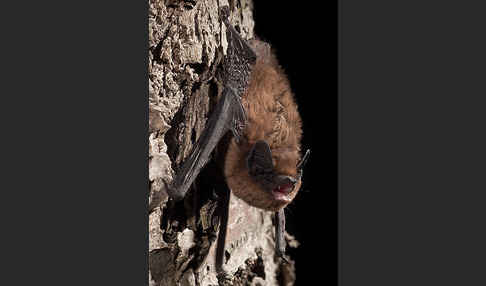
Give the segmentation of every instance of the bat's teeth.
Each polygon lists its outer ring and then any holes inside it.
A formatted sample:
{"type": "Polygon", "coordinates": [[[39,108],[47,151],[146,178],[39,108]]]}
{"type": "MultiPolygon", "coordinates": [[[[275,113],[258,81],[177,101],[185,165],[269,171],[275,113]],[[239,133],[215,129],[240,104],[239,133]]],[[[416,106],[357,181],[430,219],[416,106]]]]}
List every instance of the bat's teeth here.
{"type": "Polygon", "coordinates": [[[276,201],[290,202],[291,200],[289,196],[293,189],[293,185],[291,184],[287,184],[283,185],[280,185],[275,188],[272,193],[276,201]]]}

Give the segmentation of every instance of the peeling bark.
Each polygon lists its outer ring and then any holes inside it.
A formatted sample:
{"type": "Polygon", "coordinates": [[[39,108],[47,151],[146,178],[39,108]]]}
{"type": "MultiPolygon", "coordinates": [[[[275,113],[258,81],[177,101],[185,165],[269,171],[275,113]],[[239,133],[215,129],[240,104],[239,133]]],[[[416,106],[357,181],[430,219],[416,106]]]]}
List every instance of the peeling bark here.
{"type": "MultiPolygon", "coordinates": [[[[295,278],[294,263],[283,264],[274,256],[275,238],[272,213],[252,207],[232,195],[230,199],[230,208],[225,253],[225,275],[217,275],[214,268],[216,241],[219,225],[217,186],[207,183],[196,182],[195,187],[182,202],[175,203],[168,198],[166,188],[170,184],[179,165],[189,154],[204,128],[207,119],[216,102],[221,86],[217,79],[216,70],[223,57],[226,48],[225,27],[218,20],[218,7],[229,4],[231,11],[230,21],[245,39],[253,38],[252,0],[221,1],[215,0],[198,0],[174,1],[149,0],[149,174],[150,186],[149,209],[149,284],[154,286],[171,285],[292,285],[295,278]]],[[[203,175],[209,180],[213,175],[203,175]]]]}

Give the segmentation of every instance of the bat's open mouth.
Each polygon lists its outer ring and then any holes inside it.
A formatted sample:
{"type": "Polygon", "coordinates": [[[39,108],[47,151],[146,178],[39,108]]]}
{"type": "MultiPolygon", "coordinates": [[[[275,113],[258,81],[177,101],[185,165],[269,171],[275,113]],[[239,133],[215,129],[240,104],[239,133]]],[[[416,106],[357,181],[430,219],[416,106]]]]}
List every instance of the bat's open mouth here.
{"type": "Polygon", "coordinates": [[[292,192],[294,185],[291,183],[288,183],[277,186],[275,189],[273,189],[272,193],[275,199],[279,201],[290,202],[291,200],[288,195],[292,192]]]}

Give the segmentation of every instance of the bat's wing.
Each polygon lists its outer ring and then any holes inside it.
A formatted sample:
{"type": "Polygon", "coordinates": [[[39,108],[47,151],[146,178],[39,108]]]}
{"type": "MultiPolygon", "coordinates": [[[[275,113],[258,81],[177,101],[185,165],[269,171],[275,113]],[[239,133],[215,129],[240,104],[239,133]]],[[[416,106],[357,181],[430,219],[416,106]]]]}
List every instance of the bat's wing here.
{"type": "Polygon", "coordinates": [[[227,54],[222,65],[222,78],[224,87],[222,93],[215,110],[210,117],[203,132],[189,157],[185,160],[180,169],[169,190],[169,195],[176,200],[180,200],[184,198],[190,186],[199,173],[202,167],[208,162],[211,153],[225,133],[230,129],[238,142],[246,121],[246,117],[244,109],[241,103],[241,97],[245,91],[248,85],[252,66],[256,60],[256,55],[248,44],[228,22],[229,8],[226,6],[220,10],[222,20],[226,26],[226,33],[228,44],[227,54]]]}
{"type": "Polygon", "coordinates": [[[211,115],[204,130],[189,156],[183,163],[176,176],[169,190],[169,195],[176,200],[180,200],[184,198],[190,186],[201,170],[209,160],[211,153],[225,133],[230,130],[234,130],[233,133],[240,133],[235,127],[245,124],[238,118],[245,118],[244,110],[237,96],[231,88],[225,87],[214,111],[211,115]]]}
{"type": "Polygon", "coordinates": [[[228,21],[229,11],[228,5],[220,8],[220,18],[223,23],[225,23],[226,29],[226,37],[228,44],[225,59],[222,66],[223,72],[223,78],[225,85],[232,88],[238,96],[242,96],[248,85],[249,84],[251,69],[256,60],[257,56],[255,52],[251,47],[246,40],[244,40],[228,21]]]}

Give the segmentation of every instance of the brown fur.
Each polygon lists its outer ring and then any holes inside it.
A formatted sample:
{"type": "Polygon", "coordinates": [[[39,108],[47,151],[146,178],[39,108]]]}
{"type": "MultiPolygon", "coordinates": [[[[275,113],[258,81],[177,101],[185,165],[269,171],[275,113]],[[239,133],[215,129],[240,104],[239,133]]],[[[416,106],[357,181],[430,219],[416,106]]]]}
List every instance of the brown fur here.
{"type": "MultiPolygon", "coordinates": [[[[231,138],[225,160],[224,172],[228,185],[235,195],[244,200],[251,205],[264,209],[276,211],[289,204],[276,201],[271,193],[262,189],[262,187],[250,177],[247,166],[246,159],[252,145],[259,140],[265,140],[270,147],[276,174],[297,177],[297,164],[300,159],[300,143],[302,134],[301,119],[286,76],[280,67],[269,45],[256,39],[250,42],[258,57],[251,74],[250,83],[241,100],[247,116],[247,123],[240,144],[231,138]]],[[[295,197],[301,185],[300,180],[296,185],[293,192],[289,195],[291,199],[295,197]]]]}

